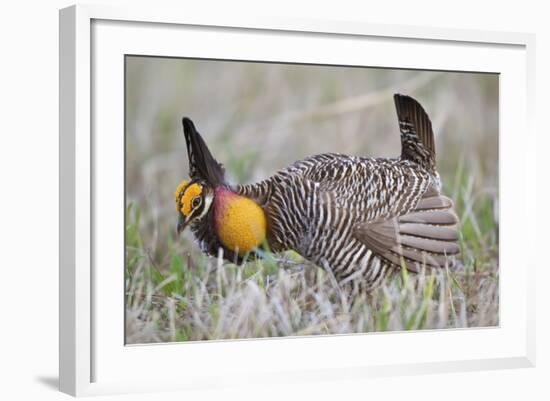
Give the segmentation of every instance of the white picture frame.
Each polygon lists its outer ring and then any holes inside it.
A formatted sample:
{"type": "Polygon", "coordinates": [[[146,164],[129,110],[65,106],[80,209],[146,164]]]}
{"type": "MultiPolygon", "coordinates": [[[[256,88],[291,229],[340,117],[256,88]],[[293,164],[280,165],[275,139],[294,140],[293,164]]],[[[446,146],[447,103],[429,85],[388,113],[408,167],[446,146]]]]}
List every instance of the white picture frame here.
{"type": "Polygon", "coordinates": [[[526,193],[506,184],[512,181],[534,186],[535,144],[531,113],[534,109],[534,35],[529,34],[442,29],[408,26],[376,25],[344,21],[326,21],[213,16],[149,8],[117,8],[79,5],[60,10],[60,390],[76,396],[125,392],[196,389],[241,385],[252,379],[257,383],[336,379],[535,366],[533,252],[518,252],[534,246],[518,232],[535,232],[536,211],[526,193]],[[366,65],[365,56],[351,51],[363,46],[371,52],[370,66],[499,72],[501,76],[500,109],[501,247],[501,323],[498,328],[297,338],[138,346],[126,347],[123,340],[123,309],[120,261],[121,229],[110,235],[105,231],[107,224],[120,225],[123,185],[117,193],[124,166],[120,140],[123,136],[122,67],[124,54],[201,57],[366,65]],[[200,46],[182,46],[180,39],[193,37],[200,46]],[[333,46],[329,56],[317,50],[333,46]],[[411,344],[428,351],[419,354],[411,344]],[[413,50],[425,55],[415,59],[413,50]],[[193,361],[188,369],[182,360],[193,361]],[[110,250],[101,245],[109,240],[110,250]]]}

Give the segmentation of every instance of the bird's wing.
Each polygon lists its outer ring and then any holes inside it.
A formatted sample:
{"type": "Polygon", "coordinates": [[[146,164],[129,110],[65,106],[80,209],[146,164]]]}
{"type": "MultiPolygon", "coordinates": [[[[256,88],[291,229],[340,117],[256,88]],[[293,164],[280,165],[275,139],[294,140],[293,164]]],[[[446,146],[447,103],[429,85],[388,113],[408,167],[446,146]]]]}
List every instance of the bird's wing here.
{"type": "Polygon", "coordinates": [[[356,159],[345,156],[334,155],[323,159],[314,166],[310,166],[302,171],[303,176],[317,183],[321,191],[329,195],[331,207],[338,208],[341,216],[349,213],[354,221],[353,236],[382,258],[398,266],[404,263],[409,270],[417,272],[422,265],[430,267],[444,267],[448,256],[459,253],[457,220],[451,199],[441,194],[439,179],[407,161],[380,159],[356,159]]]}
{"type": "Polygon", "coordinates": [[[353,235],[375,253],[395,265],[400,266],[405,265],[408,270],[417,272],[422,266],[431,267],[445,267],[448,262],[448,256],[455,255],[460,251],[458,244],[458,219],[452,208],[453,204],[450,199],[433,190],[428,190],[412,210],[407,213],[369,223],[362,222],[355,225],[353,235]]]}

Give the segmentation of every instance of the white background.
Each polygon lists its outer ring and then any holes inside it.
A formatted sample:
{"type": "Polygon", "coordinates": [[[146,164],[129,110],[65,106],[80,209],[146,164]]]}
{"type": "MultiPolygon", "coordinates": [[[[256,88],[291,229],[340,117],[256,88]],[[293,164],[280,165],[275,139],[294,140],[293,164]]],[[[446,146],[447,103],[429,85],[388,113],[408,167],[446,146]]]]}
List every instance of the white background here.
{"type": "MultiPolygon", "coordinates": [[[[58,206],[58,8],[70,5],[68,1],[27,1],[2,5],[0,29],[0,96],[2,100],[0,118],[2,145],[0,149],[0,171],[2,182],[0,212],[2,257],[0,283],[0,394],[2,399],[59,399],[68,397],[56,392],[57,376],[58,206]]],[[[340,0],[324,6],[318,1],[293,1],[248,2],[233,0],[225,4],[179,0],[179,7],[208,9],[213,13],[225,14],[247,12],[254,14],[337,20],[363,20],[367,22],[532,32],[537,33],[537,106],[539,139],[538,182],[538,197],[541,211],[546,203],[548,177],[544,149],[549,149],[547,115],[548,100],[544,96],[550,85],[546,72],[550,72],[550,34],[544,2],[515,2],[511,5],[495,1],[465,1],[448,3],[439,1],[378,1],[373,4],[340,0]]],[[[541,215],[538,238],[542,257],[537,273],[537,331],[538,367],[533,369],[375,379],[360,381],[341,381],[288,386],[274,385],[260,388],[251,383],[249,391],[218,389],[199,394],[176,394],[136,395],[117,397],[137,400],[185,398],[190,399],[330,399],[359,398],[446,399],[545,399],[549,398],[550,358],[549,345],[550,331],[547,307],[550,303],[550,263],[542,252],[549,247],[542,241],[549,236],[542,227],[548,226],[548,215],[541,215]]],[[[128,1],[96,1],[100,3],[124,4],[128,1]]]]}
{"type": "MultiPolygon", "coordinates": [[[[94,375],[99,387],[92,392],[110,393],[100,388],[110,382],[128,382],[123,388],[136,391],[145,383],[154,388],[167,388],[169,379],[183,387],[185,382],[197,377],[207,387],[218,383],[217,377],[223,377],[225,382],[234,384],[254,375],[260,382],[262,373],[273,380],[278,371],[294,378],[313,368],[322,375],[349,377],[349,366],[367,366],[512,357],[525,354],[526,270],[516,268],[526,264],[522,249],[529,248],[531,239],[516,230],[504,230],[500,238],[501,275],[500,330],[451,330],[443,332],[421,332],[404,335],[349,336],[285,339],[265,341],[231,341],[208,344],[165,345],[160,347],[124,347],[120,340],[124,337],[124,306],[120,291],[124,284],[120,269],[124,253],[124,244],[118,231],[110,228],[123,225],[122,194],[123,183],[124,123],[123,62],[125,53],[136,54],[272,60],[334,64],[394,66],[415,68],[460,69],[471,71],[501,71],[500,90],[503,95],[500,106],[501,136],[500,156],[508,161],[501,164],[501,221],[503,227],[524,227],[525,214],[532,202],[526,191],[515,191],[514,183],[523,182],[527,173],[522,167],[526,149],[517,133],[523,129],[525,95],[522,80],[525,75],[525,51],[515,48],[455,43],[451,46],[430,42],[381,40],[377,38],[332,38],[286,33],[244,31],[230,32],[187,29],[171,24],[126,24],[98,21],[92,29],[95,50],[93,54],[94,98],[93,102],[94,172],[94,280],[97,284],[94,305],[94,375]]],[[[394,372],[410,372],[412,368],[395,368],[394,372]]]]}

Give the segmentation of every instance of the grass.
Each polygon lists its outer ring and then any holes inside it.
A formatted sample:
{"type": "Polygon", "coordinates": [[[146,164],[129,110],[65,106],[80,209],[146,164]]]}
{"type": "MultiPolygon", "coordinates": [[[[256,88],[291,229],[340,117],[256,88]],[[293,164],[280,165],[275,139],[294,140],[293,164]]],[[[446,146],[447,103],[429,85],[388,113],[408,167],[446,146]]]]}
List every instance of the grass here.
{"type": "Polygon", "coordinates": [[[368,294],[354,295],[339,287],[325,271],[304,260],[294,252],[277,255],[266,253],[264,258],[238,265],[203,255],[186,238],[177,241],[167,232],[166,249],[152,249],[145,246],[141,234],[140,211],[133,203],[127,206],[126,294],[127,316],[126,338],[128,343],[208,340],[325,334],[360,333],[379,331],[436,329],[493,326],[498,324],[498,266],[497,228],[491,195],[475,193],[469,176],[458,170],[454,185],[457,212],[462,216],[460,243],[462,251],[461,265],[456,271],[444,270],[411,274],[403,270],[385,280],[380,287],[368,294]]]}

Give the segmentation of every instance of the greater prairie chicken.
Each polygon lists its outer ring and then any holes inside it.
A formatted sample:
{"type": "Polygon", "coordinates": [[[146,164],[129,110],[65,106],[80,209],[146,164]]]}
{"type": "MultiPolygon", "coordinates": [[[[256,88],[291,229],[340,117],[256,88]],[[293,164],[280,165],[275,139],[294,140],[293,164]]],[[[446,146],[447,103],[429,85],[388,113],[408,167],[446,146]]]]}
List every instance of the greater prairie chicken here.
{"type": "Polygon", "coordinates": [[[316,155],[297,162],[259,183],[247,185],[231,185],[226,182],[223,167],[215,160],[190,119],[184,117],[182,122],[187,146],[191,180],[181,182],[175,193],[176,208],[179,214],[178,233],[189,225],[203,252],[218,256],[221,248],[225,258],[232,261],[239,260],[265,245],[273,252],[293,250],[322,268],[329,270],[339,282],[359,282],[364,289],[374,288],[388,272],[405,267],[410,271],[417,272],[423,267],[436,268],[447,266],[449,256],[458,254],[457,218],[450,199],[442,195],[440,178],[435,168],[435,153],[434,138],[430,119],[420,104],[411,97],[397,94],[394,98],[401,135],[401,156],[394,159],[358,157],[332,153],[316,155]]]}

